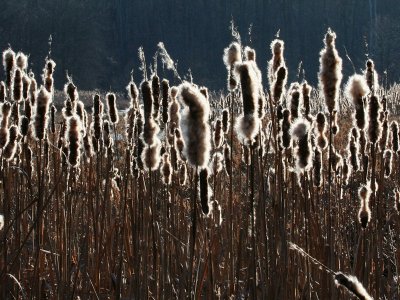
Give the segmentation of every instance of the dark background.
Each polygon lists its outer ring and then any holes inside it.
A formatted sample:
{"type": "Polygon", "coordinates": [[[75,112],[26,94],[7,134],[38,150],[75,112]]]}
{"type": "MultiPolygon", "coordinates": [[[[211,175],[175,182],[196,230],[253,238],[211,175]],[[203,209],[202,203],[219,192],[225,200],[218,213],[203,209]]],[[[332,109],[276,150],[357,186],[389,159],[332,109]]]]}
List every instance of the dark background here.
{"type": "MultiPolygon", "coordinates": [[[[265,75],[267,61],[271,56],[269,45],[278,30],[286,45],[285,55],[289,69],[289,80],[295,79],[299,62],[303,62],[306,79],[316,85],[319,64],[318,60],[324,34],[329,26],[338,34],[337,47],[344,62],[344,70],[347,75],[353,72],[351,64],[345,57],[345,46],[358,72],[364,65],[367,53],[375,60],[379,73],[387,69],[389,82],[398,81],[400,75],[399,56],[400,36],[400,3],[396,0],[193,0],[25,0],[4,0],[0,4],[0,48],[5,49],[9,43],[15,51],[21,50],[30,54],[30,66],[36,73],[40,72],[49,49],[48,40],[51,33],[53,39],[51,56],[56,62],[56,88],[61,88],[65,80],[66,71],[71,74],[79,89],[90,90],[94,89],[122,91],[129,80],[130,72],[133,67],[137,83],[141,80],[137,51],[143,45],[148,63],[154,54],[158,42],[163,41],[171,57],[178,62],[178,70],[182,77],[191,69],[195,82],[215,90],[225,89],[226,71],[222,61],[223,48],[232,40],[229,28],[232,17],[239,30],[243,43],[256,48],[258,64],[265,75]],[[248,32],[252,23],[251,42],[248,32]]],[[[159,62],[159,75],[163,73],[159,62]]],[[[171,77],[170,71],[164,73],[171,77]]]]}

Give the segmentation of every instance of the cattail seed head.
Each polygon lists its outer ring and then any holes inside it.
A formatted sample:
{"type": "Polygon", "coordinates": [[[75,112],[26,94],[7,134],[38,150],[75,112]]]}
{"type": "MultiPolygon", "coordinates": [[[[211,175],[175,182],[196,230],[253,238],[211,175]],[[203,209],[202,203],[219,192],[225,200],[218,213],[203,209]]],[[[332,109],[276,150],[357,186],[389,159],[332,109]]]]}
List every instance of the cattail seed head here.
{"type": "Polygon", "coordinates": [[[141,157],[144,168],[149,171],[150,170],[156,170],[158,167],[160,163],[160,156],[161,144],[159,140],[155,138],[155,141],[151,146],[147,145],[146,146],[143,151],[141,157]]]}
{"type": "Polygon", "coordinates": [[[215,148],[219,148],[222,144],[223,140],[222,131],[222,121],[219,119],[218,118],[215,122],[214,127],[214,146],[215,148]]]}
{"type": "Polygon", "coordinates": [[[4,82],[2,80],[0,83],[0,103],[4,103],[6,99],[6,87],[4,82]]]}
{"type": "Polygon", "coordinates": [[[345,94],[347,98],[351,99],[355,108],[355,112],[354,117],[355,125],[360,129],[364,129],[367,122],[366,117],[367,117],[365,111],[364,97],[369,93],[369,89],[366,81],[364,77],[360,75],[356,74],[349,78],[349,80],[345,88],[345,94]]]}
{"type": "Polygon", "coordinates": [[[199,175],[199,183],[200,181],[199,188],[200,199],[202,211],[205,215],[209,215],[209,214],[211,210],[210,204],[211,192],[208,181],[209,173],[207,168],[204,168],[200,170],[199,175]]]}
{"type": "Polygon", "coordinates": [[[20,139],[20,134],[17,126],[16,125],[12,125],[9,129],[9,138],[8,142],[4,148],[3,151],[3,156],[7,161],[11,161],[14,157],[16,153],[19,139],[20,139]]]}
{"type": "Polygon", "coordinates": [[[51,96],[49,92],[42,86],[38,92],[36,99],[35,109],[34,122],[33,121],[34,127],[34,133],[36,140],[40,140],[44,139],[46,132],[48,117],[48,113],[51,100],[51,96]]]}
{"type": "Polygon", "coordinates": [[[6,84],[9,89],[11,85],[12,71],[16,64],[15,52],[10,48],[9,48],[3,52],[3,64],[6,75],[6,84]]]}
{"type": "Polygon", "coordinates": [[[76,116],[69,117],[66,121],[67,126],[65,134],[65,138],[66,144],[68,148],[68,160],[69,164],[73,167],[77,167],[79,163],[80,159],[80,155],[82,143],[82,137],[81,133],[82,129],[82,123],[79,117],[75,115],[76,116]]]}
{"type": "Polygon", "coordinates": [[[163,155],[161,171],[162,175],[163,183],[167,185],[171,184],[172,171],[171,164],[168,153],[164,153],[163,155]]]}
{"type": "Polygon", "coordinates": [[[180,85],[179,94],[181,103],[185,105],[185,110],[182,116],[181,125],[183,132],[183,139],[185,143],[184,155],[192,166],[199,167],[204,167],[208,164],[211,146],[210,143],[210,129],[208,123],[209,113],[210,107],[208,102],[198,89],[189,83],[184,83],[180,85]]]}
{"type": "Polygon", "coordinates": [[[241,47],[239,43],[235,42],[233,42],[226,48],[224,50],[223,60],[226,67],[228,71],[228,78],[227,82],[228,90],[231,91],[235,90],[237,88],[238,82],[236,75],[234,71],[234,67],[235,63],[241,62],[241,47]]]}
{"type": "Polygon", "coordinates": [[[284,89],[286,84],[287,78],[287,70],[285,66],[281,66],[278,70],[276,75],[276,79],[273,81],[272,86],[272,97],[275,104],[282,104],[282,97],[284,89]]]}
{"type": "Polygon", "coordinates": [[[309,137],[310,127],[309,123],[306,119],[298,118],[292,125],[290,131],[291,135],[298,141],[296,149],[295,147],[296,160],[296,164],[298,171],[307,171],[311,166],[311,145],[309,137]]]}
{"type": "Polygon", "coordinates": [[[321,152],[319,148],[315,146],[314,153],[313,172],[314,186],[319,187],[321,186],[322,182],[321,178],[322,172],[322,161],[321,152]]]}
{"type": "Polygon", "coordinates": [[[16,56],[16,63],[17,67],[21,69],[22,71],[26,71],[26,70],[28,66],[28,58],[24,53],[20,52],[18,52],[16,56]]]}
{"type": "Polygon", "coordinates": [[[390,176],[392,172],[392,151],[388,149],[384,151],[384,174],[385,178],[391,177],[390,176]]]}
{"type": "Polygon", "coordinates": [[[29,96],[29,92],[31,81],[28,75],[24,74],[23,73],[22,82],[22,98],[25,100],[27,100],[29,96]]]}
{"type": "Polygon", "coordinates": [[[300,103],[300,87],[298,83],[292,83],[289,89],[289,96],[290,100],[289,105],[290,103],[290,109],[291,117],[293,121],[299,117],[300,103]]]}
{"type": "Polygon", "coordinates": [[[380,120],[379,119],[379,115],[381,111],[381,105],[378,99],[374,94],[370,97],[368,113],[369,114],[368,133],[369,140],[372,144],[376,144],[379,140],[382,134],[382,124],[380,120]]]}
{"type": "Polygon", "coordinates": [[[375,67],[374,62],[370,59],[368,59],[366,63],[366,69],[364,75],[368,86],[371,91],[377,91],[379,87],[378,80],[378,75],[376,71],[375,72],[375,67]]]}
{"type": "Polygon", "coordinates": [[[14,71],[13,77],[12,94],[12,99],[17,102],[21,101],[22,99],[22,73],[20,69],[18,68],[17,67],[14,71]]]}
{"type": "Polygon", "coordinates": [[[291,147],[291,135],[290,131],[291,125],[290,113],[288,109],[284,109],[283,112],[283,118],[280,125],[281,130],[280,134],[281,138],[281,147],[285,149],[287,149],[291,147]]]}
{"type": "Polygon", "coordinates": [[[26,136],[27,136],[29,129],[29,120],[26,116],[22,116],[22,118],[20,120],[20,129],[21,135],[25,137],[26,136]]]}
{"type": "Polygon", "coordinates": [[[337,51],[335,45],[336,34],[329,28],[324,40],[325,46],[326,47],[321,50],[320,55],[320,66],[319,79],[320,85],[324,95],[325,99],[326,107],[331,114],[335,108],[336,110],[337,103],[337,99],[339,95],[339,90],[342,78],[342,60],[339,56],[337,51]]]}
{"type": "Polygon", "coordinates": [[[359,146],[357,141],[352,134],[349,138],[348,152],[350,159],[350,163],[354,171],[358,171],[359,169],[359,146]]]}
{"type": "Polygon", "coordinates": [[[150,82],[146,81],[143,81],[141,85],[141,88],[143,101],[144,107],[143,105],[144,115],[145,120],[152,118],[153,112],[153,97],[150,82]]]}
{"type": "Polygon", "coordinates": [[[210,168],[211,172],[216,175],[220,172],[221,172],[223,168],[223,164],[224,156],[219,152],[215,152],[212,157],[212,160],[210,168]]]}
{"type": "Polygon", "coordinates": [[[365,229],[371,218],[371,211],[369,207],[369,199],[371,194],[371,190],[368,183],[360,187],[358,192],[360,201],[360,209],[358,215],[358,219],[362,227],[365,229]]]}
{"type": "Polygon", "coordinates": [[[391,132],[391,146],[394,153],[397,153],[399,150],[399,129],[398,122],[396,121],[392,121],[390,126],[391,132]]]}
{"type": "Polygon", "coordinates": [[[118,110],[117,111],[116,101],[116,97],[114,93],[107,93],[106,97],[107,101],[107,105],[108,113],[111,123],[114,124],[118,123],[119,119],[118,110]]]}
{"type": "Polygon", "coordinates": [[[335,281],[336,285],[345,287],[345,288],[360,299],[363,300],[372,300],[372,298],[365,289],[364,287],[358,280],[355,276],[347,275],[344,274],[340,272],[336,272],[334,276],[335,281]]]}
{"type": "Polygon", "coordinates": [[[153,116],[156,121],[157,121],[159,116],[160,98],[160,82],[159,78],[155,73],[152,77],[152,86],[153,104],[153,116]]]}
{"type": "Polygon", "coordinates": [[[30,72],[29,75],[30,81],[29,96],[31,103],[32,106],[35,105],[36,98],[37,92],[37,83],[34,76],[33,72],[30,72]]]}
{"type": "Polygon", "coordinates": [[[225,134],[228,132],[230,123],[229,113],[228,109],[224,109],[222,112],[222,129],[225,134]]]}
{"type": "Polygon", "coordinates": [[[64,86],[64,92],[66,95],[71,101],[71,102],[75,102],[77,101],[79,97],[78,93],[77,88],[71,80],[69,80],[64,86]]]}
{"type": "Polygon", "coordinates": [[[269,61],[268,66],[268,78],[270,86],[274,86],[273,82],[276,80],[277,76],[277,72],[280,67],[283,67],[286,71],[285,67],[285,63],[283,55],[284,51],[284,43],[282,40],[276,39],[272,41],[270,46],[272,54],[272,59],[269,61]]]}

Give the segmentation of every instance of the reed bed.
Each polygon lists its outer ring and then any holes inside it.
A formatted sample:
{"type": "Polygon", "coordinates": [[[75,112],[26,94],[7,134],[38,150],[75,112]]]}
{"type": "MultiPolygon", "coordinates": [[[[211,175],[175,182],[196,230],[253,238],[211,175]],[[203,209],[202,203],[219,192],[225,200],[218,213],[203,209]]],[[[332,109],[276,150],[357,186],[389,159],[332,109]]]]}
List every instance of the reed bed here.
{"type": "Polygon", "coordinates": [[[0,87],[0,299],[346,299],[353,296],[362,299],[400,299],[398,267],[400,263],[399,216],[400,204],[399,85],[383,86],[372,60],[366,61],[364,73],[342,78],[342,61],[335,45],[336,34],[329,29],[321,42],[319,86],[314,88],[305,81],[289,83],[282,39],[271,42],[271,57],[266,74],[258,67],[256,51],[242,44],[236,31],[221,60],[227,68],[227,94],[218,96],[190,80],[182,80],[164,45],[160,43],[151,68],[147,66],[143,49],[139,49],[141,78],[132,77],[126,88],[130,106],[121,113],[121,94],[92,92],[90,102],[82,100],[77,83],[68,78],[63,91],[55,91],[53,75],[57,70],[56,62],[46,57],[43,73],[37,76],[28,71],[28,57],[9,48],[3,52],[4,78],[0,87]],[[175,78],[169,81],[157,74],[158,58],[175,78]]]}

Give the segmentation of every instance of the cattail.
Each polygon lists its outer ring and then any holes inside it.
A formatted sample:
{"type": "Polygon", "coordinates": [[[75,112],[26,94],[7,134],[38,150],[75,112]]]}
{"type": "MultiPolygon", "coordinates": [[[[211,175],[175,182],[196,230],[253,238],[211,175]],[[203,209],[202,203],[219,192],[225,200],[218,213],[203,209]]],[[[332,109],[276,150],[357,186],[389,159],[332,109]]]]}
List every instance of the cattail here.
{"type": "Polygon", "coordinates": [[[141,157],[143,164],[144,168],[147,170],[156,170],[158,167],[160,163],[160,156],[161,144],[159,140],[155,138],[155,142],[151,145],[146,145],[146,146],[143,151],[141,157]]]}
{"type": "Polygon", "coordinates": [[[179,127],[181,117],[180,114],[180,106],[176,98],[177,88],[172,86],[171,91],[171,99],[172,101],[170,102],[168,112],[169,110],[169,124],[170,132],[172,135],[175,131],[175,129],[179,127]]]}
{"type": "Polygon", "coordinates": [[[108,113],[111,123],[114,124],[118,123],[119,119],[119,117],[116,104],[116,97],[114,93],[107,93],[106,97],[107,101],[107,105],[108,113]]]}
{"type": "Polygon", "coordinates": [[[292,121],[293,121],[299,117],[300,101],[300,87],[298,83],[292,83],[289,89],[290,105],[290,112],[292,121]]]}
{"type": "Polygon", "coordinates": [[[186,106],[181,122],[181,127],[183,130],[183,139],[185,143],[184,154],[192,166],[203,168],[208,164],[211,146],[210,143],[210,129],[208,123],[209,113],[210,107],[205,98],[196,87],[188,83],[182,83],[179,90],[181,102],[186,106]]]}
{"type": "Polygon", "coordinates": [[[182,187],[183,186],[186,184],[187,175],[187,171],[186,164],[184,163],[182,163],[180,167],[179,174],[179,183],[182,187]]]}
{"type": "Polygon", "coordinates": [[[31,81],[28,75],[24,74],[22,78],[22,98],[25,100],[27,100],[29,96],[29,92],[31,81]]]}
{"type": "Polygon", "coordinates": [[[280,142],[281,140],[281,147],[285,149],[287,149],[291,147],[291,137],[290,130],[291,124],[290,113],[288,109],[284,109],[286,110],[283,110],[283,118],[280,125],[281,129],[280,135],[281,137],[280,142]]]}
{"type": "Polygon", "coordinates": [[[222,112],[222,129],[225,134],[228,132],[230,123],[229,113],[228,109],[224,109],[222,112]]]}
{"type": "Polygon", "coordinates": [[[170,155],[172,167],[174,171],[178,171],[178,167],[179,157],[177,150],[175,147],[170,147],[170,155]]]}
{"type": "Polygon", "coordinates": [[[36,101],[37,89],[37,83],[35,79],[33,71],[29,73],[30,83],[29,92],[29,96],[31,103],[32,106],[34,106],[36,101]]]}
{"type": "Polygon", "coordinates": [[[9,129],[9,138],[8,142],[4,148],[3,151],[3,156],[7,161],[11,161],[13,159],[17,149],[18,142],[20,138],[20,136],[18,128],[16,125],[12,125],[9,129]]]}
{"type": "Polygon", "coordinates": [[[255,72],[254,73],[254,69],[249,62],[245,62],[241,64],[236,64],[235,70],[240,78],[242,93],[243,114],[237,119],[236,126],[236,131],[240,140],[243,143],[249,144],[253,142],[253,140],[258,132],[260,121],[257,114],[258,110],[258,100],[260,87],[259,86],[259,81],[255,72]]]}
{"type": "Polygon", "coordinates": [[[98,94],[95,94],[93,98],[93,121],[92,125],[94,136],[97,140],[99,140],[101,136],[102,126],[102,121],[103,105],[98,94]]]}
{"type": "Polygon", "coordinates": [[[298,171],[303,171],[303,170],[307,171],[311,166],[311,146],[309,137],[310,125],[308,121],[299,117],[292,125],[290,132],[297,140],[298,142],[297,146],[295,150],[296,156],[296,164],[298,171]]]}
{"type": "Polygon", "coordinates": [[[339,56],[337,51],[335,45],[336,34],[329,28],[324,38],[325,48],[321,50],[320,55],[320,63],[319,82],[324,94],[326,106],[329,112],[331,114],[335,108],[336,110],[337,103],[337,99],[339,95],[339,90],[342,78],[342,60],[339,56]]]}
{"type": "Polygon", "coordinates": [[[162,120],[165,125],[169,120],[168,108],[169,102],[169,81],[165,79],[163,79],[161,83],[162,97],[162,120]]]}
{"type": "Polygon", "coordinates": [[[22,71],[26,71],[26,70],[28,66],[28,58],[24,53],[20,52],[18,52],[16,56],[16,63],[17,67],[21,69],[22,71]]]}
{"type": "Polygon", "coordinates": [[[381,136],[382,132],[382,125],[379,119],[379,114],[381,110],[381,105],[377,97],[378,96],[373,95],[370,97],[368,115],[369,113],[368,134],[369,140],[372,144],[376,144],[379,140],[381,136]]]}
{"type": "Polygon", "coordinates": [[[394,192],[395,196],[394,194],[395,205],[394,206],[398,214],[399,212],[400,214],[400,192],[399,188],[396,188],[394,192]]]}
{"type": "Polygon", "coordinates": [[[25,137],[26,136],[27,136],[29,129],[29,122],[30,122],[28,118],[26,116],[22,116],[22,118],[20,120],[20,129],[21,135],[25,137]]]}
{"type": "Polygon", "coordinates": [[[3,64],[6,75],[6,84],[9,89],[10,89],[12,81],[12,71],[15,66],[16,62],[15,53],[11,48],[9,48],[3,52],[3,64]]]}
{"type": "Polygon", "coordinates": [[[51,105],[50,114],[50,132],[54,134],[56,130],[55,125],[56,122],[55,121],[56,115],[55,115],[57,111],[56,107],[53,105],[51,105]]]}
{"type": "Polygon", "coordinates": [[[0,230],[2,230],[4,226],[4,217],[1,213],[0,215],[0,230]]]}
{"type": "Polygon", "coordinates": [[[216,175],[217,174],[222,171],[223,167],[223,163],[224,157],[221,152],[215,152],[212,157],[212,162],[210,168],[211,172],[216,175]]]}
{"type": "Polygon", "coordinates": [[[37,140],[43,140],[45,136],[46,132],[48,118],[48,114],[51,98],[51,96],[49,92],[42,86],[39,91],[37,97],[35,106],[34,125],[34,134],[37,140]]]}
{"type": "Polygon", "coordinates": [[[387,115],[383,120],[382,123],[382,132],[381,137],[379,141],[380,149],[383,152],[386,148],[386,146],[388,142],[389,126],[388,121],[387,115]]]}
{"type": "Polygon", "coordinates": [[[367,142],[366,138],[366,134],[364,130],[360,130],[359,145],[360,145],[359,149],[360,147],[360,152],[363,153],[366,151],[367,142]]]}
{"type": "Polygon", "coordinates": [[[322,182],[321,178],[322,172],[322,161],[321,152],[319,148],[315,146],[314,153],[313,172],[314,182],[314,186],[319,187],[321,186],[322,182]]]}
{"type": "Polygon", "coordinates": [[[52,76],[54,72],[56,65],[56,63],[51,59],[46,59],[46,62],[45,67],[43,71],[43,78],[44,86],[49,93],[53,93],[53,87],[54,83],[53,76],[52,76]]]}
{"type": "Polygon", "coordinates": [[[286,83],[287,79],[287,70],[285,66],[281,66],[278,70],[277,72],[276,79],[273,81],[272,86],[272,97],[275,104],[281,104],[281,100],[286,83]]]}
{"type": "Polygon", "coordinates": [[[284,43],[282,40],[276,39],[272,41],[270,46],[272,54],[272,59],[269,61],[268,66],[268,76],[269,84],[270,86],[274,86],[273,82],[275,81],[278,76],[276,74],[279,68],[282,67],[286,70],[285,67],[285,63],[283,55],[284,49],[284,43]]]}
{"type": "Polygon", "coordinates": [[[371,91],[377,91],[379,87],[378,80],[378,75],[376,71],[375,72],[375,67],[374,62],[370,59],[368,59],[366,63],[366,69],[364,75],[368,86],[371,91]]]}
{"type": "Polygon", "coordinates": [[[224,149],[224,160],[225,170],[228,176],[232,175],[231,174],[231,168],[232,164],[231,157],[231,153],[230,146],[227,144],[225,144],[224,149]]]}
{"type": "Polygon", "coordinates": [[[161,171],[163,182],[163,183],[167,185],[171,184],[171,177],[172,173],[171,164],[168,153],[164,153],[163,156],[161,171]]]}
{"type": "Polygon", "coordinates": [[[112,146],[113,142],[111,135],[110,123],[108,120],[104,120],[103,125],[103,143],[105,148],[108,148],[112,146]]]}
{"type": "Polygon", "coordinates": [[[86,135],[83,138],[83,144],[85,152],[86,157],[89,158],[93,156],[94,152],[94,150],[92,140],[93,142],[92,137],[89,130],[88,130],[86,135]]]}
{"type": "Polygon", "coordinates": [[[394,153],[397,153],[399,150],[399,129],[398,122],[396,121],[392,121],[390,126],[391,132],[391,146],[394,153]]]}
{"type": "Polygon", "coordinates": [[[325,134],[326,130],[326,120],[325,115],[321,112],[317,114],[316,121],[317,129],[318,131],[317,144],[321,151],[325,149],[327,147],[328,143],[328,142],[327,138],[325,134]]]}
{"type": "Polygon", "coordinates": [[[345,88],[345,95],[350,99],[351,99],[355,108],[355,115],[354,113],[355,124],[360,130],[364,129],[367,122],[366,118],[364,101],[364,97],[369,93],[369,89],[366,81],[364,77],[360,75],[356,74],[349,78],[349,80],[345,88]]]}
{"type": "Polygon", "coordinates": [[[207,216],[210,212],[210,206],[211,190],[209,187],[208,179],[209,175],[208,173],[209,173],[207,168],[204,168],[200,170],[199,175],[199,183],[200,181],[199,187],[199,191],[201,204],[202,212],[207,216]]]}
{"type": "Polygon", "coordinates": [[[72,167],[76,167],[79,163],[80,159],[80,151],[82,143],[81,128],[82,124],[80,118],[76,116],[72,116],[67,119],[66,123],[67,127],[65,135],[65,139],[67,143],[68,149],[68,161],[72,167]]]}
{"type": "Polygon", "coordinates": [[[362,227],[365,229],[371,218],[371,211],[369,207],[369,199],[371,194],[371,190],[368,183],[360,187],[358,192],[360,201],[360,209],[358,215],[358,219],[362,227]]]}
{"type": "Polygon", "coordinates": [[[352,168],[351,169],[351,164],[348,163],[347,158],[343,158],[342,175],[343,173],[343,182],[346,186],[348,184],[349,178],[351,174],[352,168]]]}
{"type": "Polygon", "coordinates": [[[344,274],[340,272],[336,272],[334,276],[335,281],[336,285],[345,287],[346,289],[357,297],[362,300],[371,300],[373,299],[368,293],[364,287],[358,280],[355,276],[347,275],[344,274]]]}
{"type": "Polygon", "coordinates": [[[159,78],[155,73],[152,77],[152,86],[153,104],[153,116],[156,121],[157,121],[159,116],[160,99],[160,82],[159,78]]]}
{"type": "Polygon", "coordinates": [[[310,97],[312,89],[312,87],[306,82],[305,81],[302,85],[302,92],[303,100],[304,114],[305,118],[309,121],[311,121],[311,115],[310,117],[311,110],[310,97]]]}
{"type": "Polygon", "coordinates": [[[352,134],[349,138],[348,151],[348,152],[350,159],[350,163],[354,171],[358,171],[359,169],[359,160],[358,156],[359,152],[359,146],[356,139],[352,134]]]}
{"type": "Polygon", "coordinates": [[[18,68],[16,69],[15,69],[13,78],[12,99],[16,102],[18,102],[22,100],[22,73],[20,69],[18,68]]]}
{"type": "Polygon", "coordinates": [[[219,148],[222,144],[223,140],[222,131],[222,123],[220,119],[218,119],[215,121],[214,128],[214,144],[215,148],[219,148]]]}
{"type": "Polygon", "coordinates": [[[1,105],[1,110],[2,114],[0,130],[0,148],[2,148],[8,143],[9,139],[9,130],[8,128],[9,118],[11,111],[11,104],[10,106],[9,102],[6,102],[1,105]]]}
{"type": "Polygon", "coordinates": [[[64,86],[64,92],[69,99],[70,99],[72,103],[74,103],[78,100],[79,96],[78,93],[77,88],[74,84],[70,78],[69,80],[64,86]]]}
{"type": "Polygon", "coordinates": [[[241,62],[241,48],[240,44],[236,42],[232,42],[228,47],[224,49],[223,61],[228,71],[228,79],[227,83],[228,89],[230,91],[236,90],[238,83],[235,72],[234,71],[234,67],[235,63],[241,62]]]}
{"type": "Polygon", "coordinates": [[[15,124],[18,124],[19,122],[19,106],[18,102],[14,102],[12,105],[11,109],[11,113],[12,119],[13,119],[15,124]]]}
{"type": "Polygon", "coordinates": [[[2,80],[0,83],[0,103],[4,103],[6,99],[6,87],[4,82],[2,80]]]}
{"type": "Polygon", "coordinates": [[[333,135],[337,135],[339,132],[339,128],[337,116],[338,116],[337,110],[334,110],[332,114],[332,133],[333,135]]]}
{"type": "Polygon", "coordinates": [[[392,172],[392,151],[388,149],[384,151],[384,174],[385,178],[391,177],[390,176],[392,172]]]}

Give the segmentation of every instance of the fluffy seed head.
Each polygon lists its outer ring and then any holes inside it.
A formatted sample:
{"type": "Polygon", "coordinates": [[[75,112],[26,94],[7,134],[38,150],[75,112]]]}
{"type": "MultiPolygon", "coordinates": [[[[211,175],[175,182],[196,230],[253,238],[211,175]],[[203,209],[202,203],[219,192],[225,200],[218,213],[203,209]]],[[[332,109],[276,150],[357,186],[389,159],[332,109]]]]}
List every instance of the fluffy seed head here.
{"type": "Polygon", "coordinates": [[[211,190],[209,187],[208,181],[209,173],[207,168],[204,168],[200,170],[199,175],[199,182],[200,182],[199,186],[199,190],[201,205],[202,211],[205,215],[209,215],[209,214],[211,210],[210,204],[211,194],[211,190]]]}
{"type": "Polygon", "coordinates": [[[325,46],[326,47],[321,50],[320,55],[320,66],[319,79],[320,85],[324,95],[325,99],[326,107],[331,114],[335,108],[336,110],[337,103],[337,99],[339,95],[339,90],[342,78],[342,60],[339,56],[337,51],[335,45],[336,34],[329,28],[324,40],[325,46]]]}
{"type": "Polygon", "coordinates": [[[28,58],[24,53],[20,52],[18,52],[16,56],[16,63],[17,67],[21,69],[22,71],[26,71],[26,70],[28,66],[28,58]]]}
{"type": "Polygon", "coordinates": [[[369,141],[375,145],[380,138],[382,133],[382,124],[379,118],[379,115],[381,111],[381,105],[377,97],[377,96],[374,95],[370,97],[370,99],[368,109],[369,120],[368,127],[368,133],[369,141]]]}
{"type": "Polygon", "coordinates": [[[348,291],[362,300],[371,300],[373,299],[368,293],[364,287],[358,280],[355,276],[347,275],[344,274],[340,272],[336,272],[334,276],[335,281],[336,285],[345,287],[348,291]]]}
{"type": "Polygon", "coordinates": [[[368,183],[360,187],[358,192],[360,201],[360,209],[358,215],[358,219],[362,227],[365,229],[371,218],[371,211],[369,207],[369,199],[371,194],[371,190],[369,185],[368,183]]]}
{"type": "Polygon", "coordinates": [[[240,44],[236,42],[232,42],[228,47],[224,49],[223,61],[229,71],[231,69],[231,65],[232,67],[236,62],[240,62],[241,60],[241,48],[240,44]]]}
{"type": "Polygon", "coordinates": [[[118,110],[117,111],[116,101],[116,97],[114,93],[107,93],[106,97],[107,101],[107,105],[108,113],[111,123],[114,124],[118,123],[119,119],[118,110]]]}
{"type": "Polygon", "coordinates": [[[163,79],[161,83],[162,97],[162,120],[165,125],[169,120],[168,108],[169,102],[169,81],[165,79],[163,79]]]}
{"type": "Polygon", "coordinates": [[[51,94],[42,86],[38,92],[37,94],[35,108],[34,123],[34,133],[36,140],[40,140],[44,139],[46,132],[48,117],[48,113],[51,100],[51,94]]]}
{"type": "Polygon", "coordinates": [[[189,83],[186,82],[180,85],[179,92],[180,100],[186,107],[182,116],[181,125],[183,132],[183,137],[185,144],[184,153],[191,165],[197,167],[204,167],[208,164],[211,146],[210,143],[210,129],[208,123],[209,112],[210,108],[208,102],[198,89],[189,83]]]}

